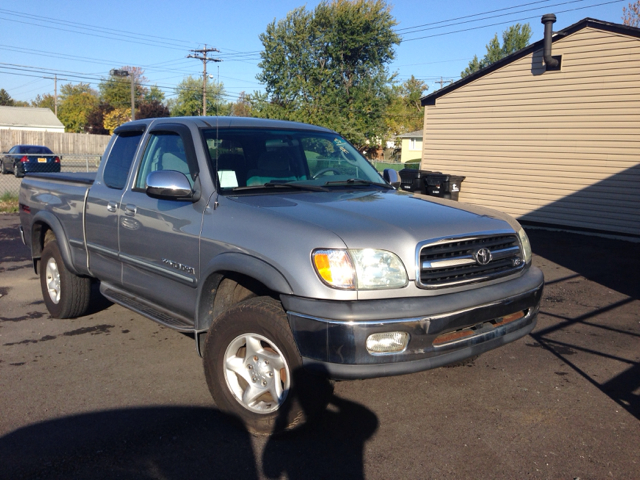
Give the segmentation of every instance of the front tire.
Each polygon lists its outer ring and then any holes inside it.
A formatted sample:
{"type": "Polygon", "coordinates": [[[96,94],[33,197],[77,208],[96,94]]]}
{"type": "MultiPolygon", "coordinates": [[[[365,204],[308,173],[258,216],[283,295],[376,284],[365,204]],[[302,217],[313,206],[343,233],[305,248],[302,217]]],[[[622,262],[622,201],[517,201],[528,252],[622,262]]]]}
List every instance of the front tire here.
{"type": "Polygon", "coordinates": [[[40,280],[43,298],[51,317],[56,318],[71,318],[82,316],[87,310],[89,306],[91,287],[91,280],[86,277],[80,277],[67,270],[62,259],[58,245],[56,240],[51,240],[44,247],[40,263],[40,280]]]}
{"type": "Polygon", "coordinates": [[[8,170],[7,170],[4,162],[0,162],[0,166],[1,172],[4,176],[5,175],[9,173],[8,170]]]}
{"type": "Polygon", "coordinates": [[[255,297],[232,307],[217,318],[207,334],[204,352],[204,367],[208,386],[216,404],[220,410],[236,417],[251,433],[263,435],[273,434],[292,429],[312,419],[324,409],[333,390],[327,380],[311,375],[305,371],[285,313],[280,303],[269,297],[255,297]]]}

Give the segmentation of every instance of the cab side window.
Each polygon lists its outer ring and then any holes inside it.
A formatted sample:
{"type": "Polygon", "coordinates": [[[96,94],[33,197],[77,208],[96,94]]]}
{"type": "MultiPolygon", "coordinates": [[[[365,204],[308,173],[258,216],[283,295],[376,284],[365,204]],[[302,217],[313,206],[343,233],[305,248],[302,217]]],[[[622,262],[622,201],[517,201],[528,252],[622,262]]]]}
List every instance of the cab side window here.
{"type": "Polygon", "coordinates": [[[183,141],[180,135],[176,133],[165,132],[151,133],[144,154],[135,184],[135,189],[146,189],[146,179],[149,174],[156,171],[176,171],[185,175],[193,187],[193,181],[188,164],[183,141]]]}
{"type": "Polygon", "coordinates": [[[115,189],[123,189],[126,183],[130,168],[136,153],[139,144],[142,137],[142,132],[124,132],[117,137],[107,160],[103,175],[104,182],[107,187],[115,189]]]}

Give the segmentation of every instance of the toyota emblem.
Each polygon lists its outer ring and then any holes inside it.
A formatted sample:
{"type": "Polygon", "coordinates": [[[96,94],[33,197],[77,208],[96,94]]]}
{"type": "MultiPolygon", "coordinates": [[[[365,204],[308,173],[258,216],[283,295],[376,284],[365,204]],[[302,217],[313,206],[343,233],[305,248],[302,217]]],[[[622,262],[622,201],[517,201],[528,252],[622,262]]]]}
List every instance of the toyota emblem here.
{"type": "Polygon", "coordinates": [[[491,251],[487,248],[481,248],[474,253],[474,258],[479,265],[486,265],[492,260],[492,256],[491,251]]]}

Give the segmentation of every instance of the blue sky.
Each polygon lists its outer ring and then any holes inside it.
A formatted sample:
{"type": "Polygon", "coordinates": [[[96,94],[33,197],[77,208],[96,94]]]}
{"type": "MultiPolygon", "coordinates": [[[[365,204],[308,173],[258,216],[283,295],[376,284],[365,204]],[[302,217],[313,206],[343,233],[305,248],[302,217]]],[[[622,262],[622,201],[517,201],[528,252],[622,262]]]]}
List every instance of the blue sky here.
{"type": "MultiPolygon", "coordinates": [[[[224,84],[229,100],[235,100],[241,91],[251,92],[262,89],[256,78],[261,47],[259,36],[271,21],[284,18],[289,10],[302,6],[312,9],[320,2],[288,0],[275,1],[135,0],[112,0],[108,2],[24,0],[0,3],[0,84],[14,99],[29,101],[39,94],[54,93],[53,73],[59,76],[58,84],[86,82],[96,88],[101,78],[108,76],[109,69],[129,65],[143,67],[150,84],[156,84],[171,98],[174,87],[187,75],[202,76],[202,61],[186,58],[190,49],[202,48],[205,44],[220,49],[221,63],[208,63],[208,73],[214,74],[224,84]]],[[[431,92],[439,87],[438,80],[455,80],[475,54],[482,58],[489,40],[512,24],[529,22],[533,30],[532,43],[542,38],[543,30],[540,18],[544,13],[556,13],[558,20],[553,29],[559,30],[587,17],[621,24],[622,10],[631,0],[426,0],[418,1],[398,0],[390,3],[404,41],[396,48],[396,57],[389,70],[396,73],[400,82],[414,75],[427,83],[431,92]]]]}

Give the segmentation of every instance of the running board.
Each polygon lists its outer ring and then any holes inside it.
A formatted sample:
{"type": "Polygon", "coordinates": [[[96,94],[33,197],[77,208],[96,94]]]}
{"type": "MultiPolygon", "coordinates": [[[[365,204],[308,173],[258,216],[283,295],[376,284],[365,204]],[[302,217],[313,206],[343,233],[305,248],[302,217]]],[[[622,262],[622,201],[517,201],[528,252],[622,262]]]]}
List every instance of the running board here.
{"type": "Polygon", "coordinates": [[[108,299],[165,326],[176,330],[188,332],[193,332],[194,326],[193,322],[184,317],[178,315],[158,306],[151,304],[102,282],[100,286],[100,292],[108,299]]]}

